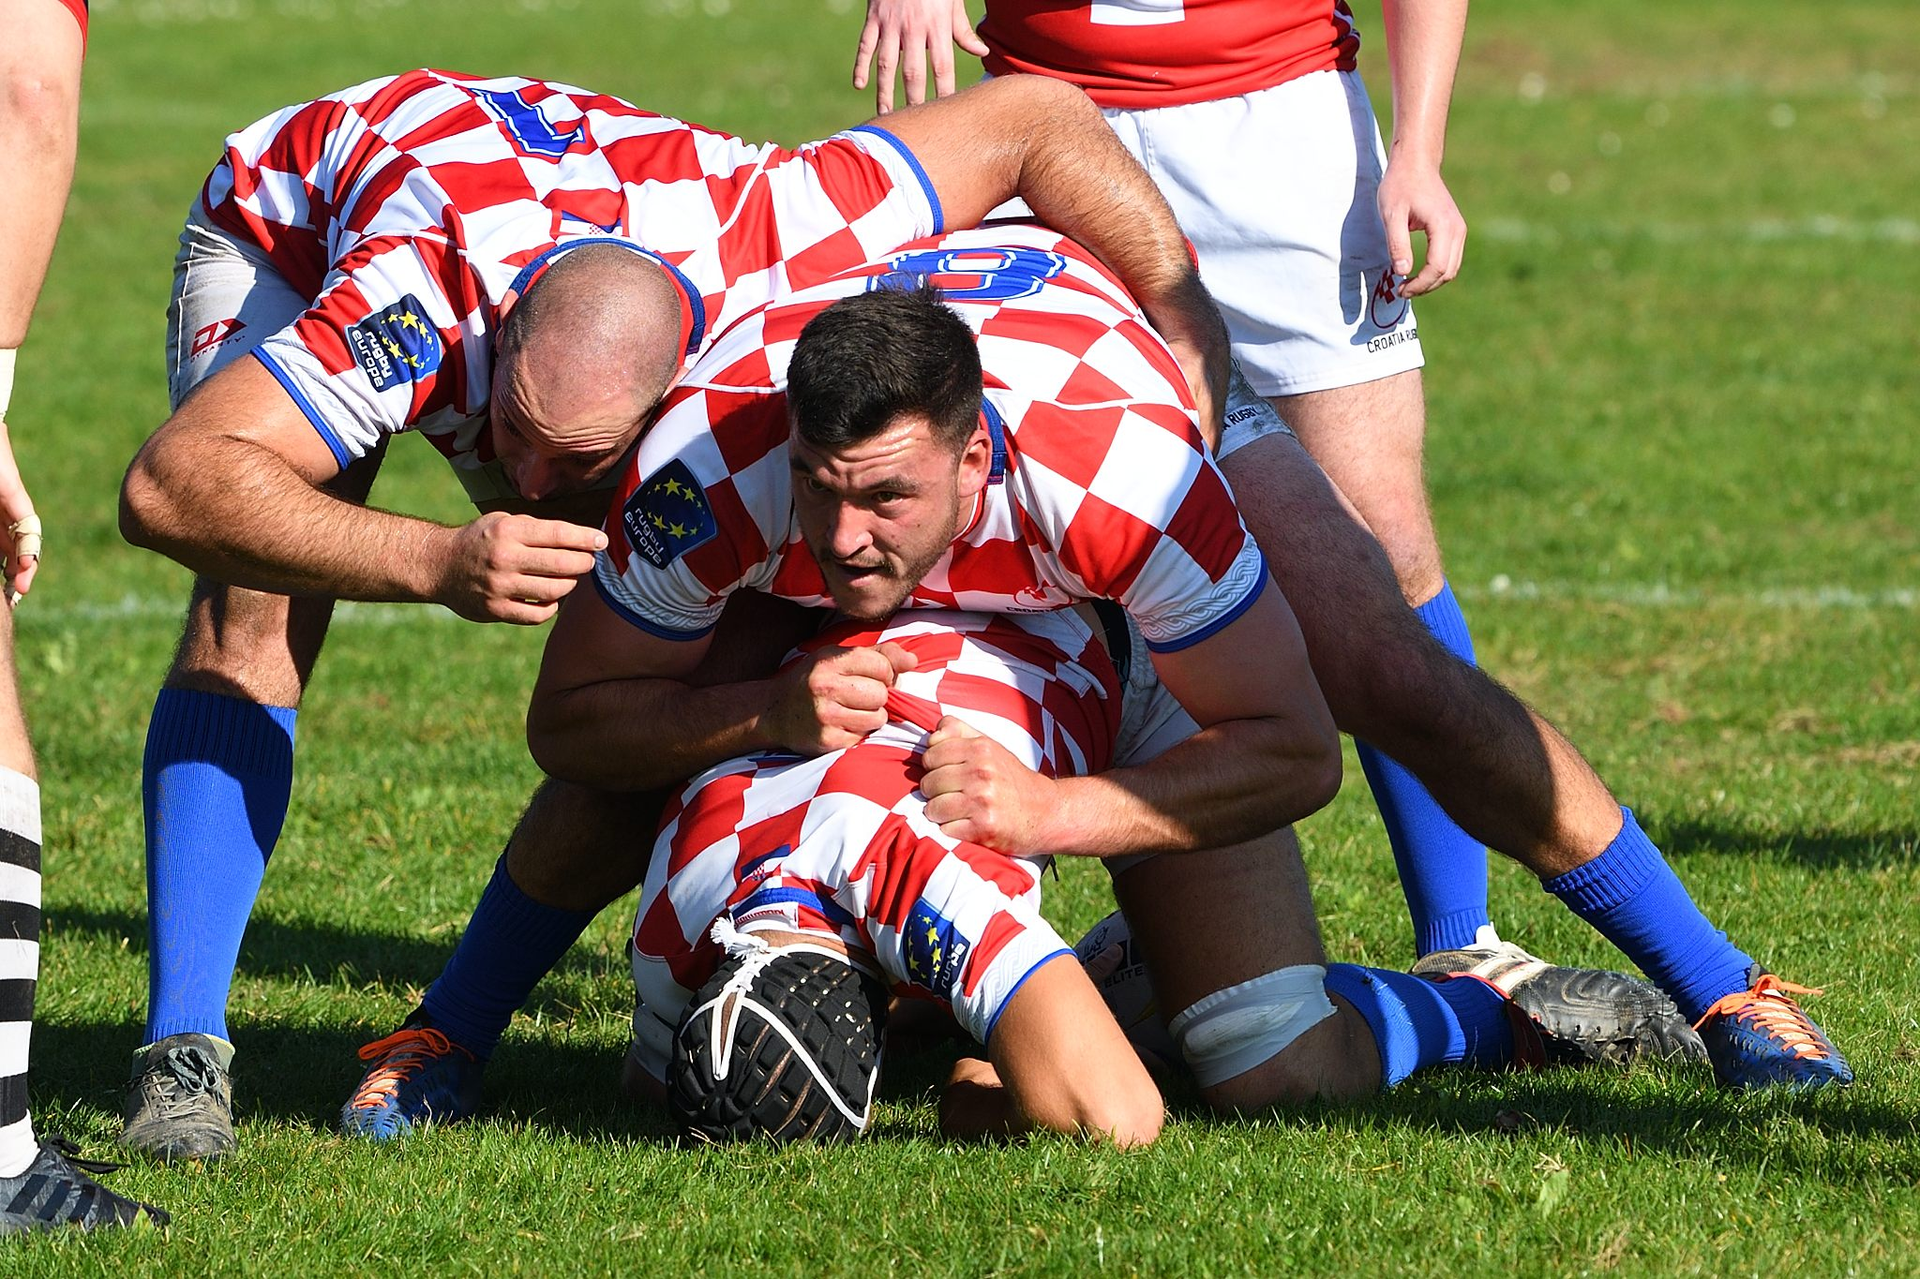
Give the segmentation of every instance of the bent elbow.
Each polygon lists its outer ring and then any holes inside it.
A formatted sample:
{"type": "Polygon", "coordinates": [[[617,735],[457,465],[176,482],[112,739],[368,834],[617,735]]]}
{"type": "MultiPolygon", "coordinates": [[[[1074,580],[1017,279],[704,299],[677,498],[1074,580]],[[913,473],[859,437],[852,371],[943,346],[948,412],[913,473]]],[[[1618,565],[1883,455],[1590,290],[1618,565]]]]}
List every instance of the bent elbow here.
{"type": "Polygon", "coordinates": [[[121,536],[131,545],[144,549],[157,550],[168,504],[163,487],[147,463],[144,450],[133,462],[123,480],[118,505],[118,523],[121,536]]]}

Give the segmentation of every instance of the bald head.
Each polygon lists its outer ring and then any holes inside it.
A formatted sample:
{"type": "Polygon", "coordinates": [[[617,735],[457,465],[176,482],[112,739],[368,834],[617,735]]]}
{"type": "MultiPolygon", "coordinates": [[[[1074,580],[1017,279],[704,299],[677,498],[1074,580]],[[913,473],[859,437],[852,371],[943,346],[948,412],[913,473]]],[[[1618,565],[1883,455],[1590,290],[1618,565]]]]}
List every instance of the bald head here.
{"type": "MultiPolygon", "coordinates": [[[[615,245],[590,245],[568,252],[545,271],[507,313],[497,336],[492,394],[496,449],[504,458],[526,449],[572,468],[616,460],[634,438],[678,369],[682,351],[682,303],[678,292],[660,264],[615,245]]],[[[578,475],[558,477],[556,488],[536,480],[532,486],[562,492],[581,488],[578,475]]],[[[533,492],[515,477],[523,497],[551,495],[533,492]]]]}

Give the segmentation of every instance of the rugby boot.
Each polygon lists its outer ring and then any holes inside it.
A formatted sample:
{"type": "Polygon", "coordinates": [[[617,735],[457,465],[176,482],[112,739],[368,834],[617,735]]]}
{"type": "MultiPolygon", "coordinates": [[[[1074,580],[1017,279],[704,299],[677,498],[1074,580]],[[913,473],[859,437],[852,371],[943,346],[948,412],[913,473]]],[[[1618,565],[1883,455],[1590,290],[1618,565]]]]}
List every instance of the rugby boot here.
{"type": "Polygon", "coordinates": [[[358,1086],[342,1108],[339,1127],[343,1135],[375,1141],[393,1140],[424,1126],[456,1122],[470,1117],[479,1108],[484,1063],[417,1014],[393,1034],[361,1047],[359,1057],[370,1064],[358,1086]]]}
{"type": "Polygon", "coordinates": [[[213,1036],[191,1033],[168,1036],[136,1051],[126,1107],[123,1143],[170,1163],[181,1160],[212,1160],[233,1152],[236,1143],[232,1125],[231,1042],[213,1036]]]}
{"type": "Polygon", "coordinates": [[[121,1165],[80,1159],[74,1146],[59,1136],[42,1139],[34,1161],[17,1176],[0,1178],[0,1235],[55,1229],[70,1226],[85,1230],[143,1226],[164,1228],[170,1220],[167,1212],[120,1195],[100,1184],[93,1176],[117,1169],[121,1165]]]}
{"type": "Polygon", "coordinates": [[[1704,1061],[1708,1055],[1700,1035],[1685,1021],[1672,1001],[1650,983],[1608,970],[1570,968],[1551,965],[1507,941],[1429,954],[1417,961],[1411,972],[1421,976],[1462,975],[1478,978],[1503,994],[1537,1031],[1546,1065],[1623,1065],[1639,1059],[1704,1061]]]}
{"type": "Polygon", "coordinates": [[[1696,1026],[1721,1087],[1741,1089],[1780,1087],[1798,1090],[1850,1084],[1854,1077],[1850,1066],[1823,1032],[1790,996],[1794,994],[1819,995],[1822,991],[1787,983],[1756,964],[1748,973],[1749,989],[1725,996],[1708,1009],[1696,1026]]]}

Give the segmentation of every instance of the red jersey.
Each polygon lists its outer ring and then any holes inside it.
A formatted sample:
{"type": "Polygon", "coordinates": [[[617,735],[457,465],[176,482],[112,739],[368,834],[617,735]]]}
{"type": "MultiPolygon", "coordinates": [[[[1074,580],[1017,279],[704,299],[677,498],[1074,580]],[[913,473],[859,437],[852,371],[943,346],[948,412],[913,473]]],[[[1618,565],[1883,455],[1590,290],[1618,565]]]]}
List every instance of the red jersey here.
{"type": "Polygon", "coordinates": [[[1236,619],[1265,586],[1265,565],[1196,429],[1186,385],[1170,353],[1114,279],[1079,246],[1044,227],[997,225],[920,242],[762,309],[722,337],[670,393],[625,471],[606,526],[609,544],[596,563],[595,582],[609,606],[649,633],[684,642],[708,633],[734,589],[760,590],[810,606],[832,607],[823,577],[800,532],[792,496],[785,392],[787,364],[805,323],[836,300],[907,278],[929,282],[976,333],[985,381],[983,416],[994,445],[993,472],[959,536],[902,605],[998,613],[1050,611],[1084,600],[1112,599],[1129,611],[1152,650],[1172,651],[1197,643],[1236,619]]]}
{"type": "Polygon", "coordinates": [[[214,224],[263,250],[289,284],[314,300],[310,309],[253,352],[308,416],[343,467],[395,432],[418,427],[461,469],[478,469],[493,458],[485,416],[491,381],[491,338],[501,299],[556,249],[604,240],[646,252],[667,267],[682,294],[685,355],[691,359],[726,325],[780,293],[818,281],[941,226],[938,200],[910,152],[882,130],[865,127],[795,150],[752,144],[570,86],[520,78],[491,79],[423,69],[376,80],[274,114],[233,136],[202,192],[203,210],[214,224]]]}
{"type": "Polygon", "coordinates": [[[1097,0],[1066,5],[1054,0],[991,0],[978,33],[991,49],[983,63],[990,74],[1037,73],[1079,85],[1102,107],[1137,109],[1172,106],[1235,96],[1271,87],[1314,71],[1355,68],[1359,39],[1346,0],[1097,0]]]}

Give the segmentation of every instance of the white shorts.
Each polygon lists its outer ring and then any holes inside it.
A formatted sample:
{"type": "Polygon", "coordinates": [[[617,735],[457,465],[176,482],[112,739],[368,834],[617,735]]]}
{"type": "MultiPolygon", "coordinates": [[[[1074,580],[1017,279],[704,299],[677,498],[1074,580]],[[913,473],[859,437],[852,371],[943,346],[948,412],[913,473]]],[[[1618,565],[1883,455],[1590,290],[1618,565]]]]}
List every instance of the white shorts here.
{"type": "Polygon", "coordinates": [[[1386,159],[1368,97],[1357,73],[1326,70],[1250,94],[1181,106],[1104,112],[1119,137],[1157,182],[1198,253],[1201,274],[1225,315],[1237,359],[1259,395],[1289,395],[1364,383],[1422,366],[1423,360],[1411,303],[1396,295],[1376,192],[1386,159]]]}
{"type": "Polygon", "coordinates": [[[167,316],[167,368],[171,406],[176,410],[193,388],[291,323],[309,307],[309,300],[295,290],[261,249],[233,236],[209,222],[196,202],[181,234],[167,316]]]}

